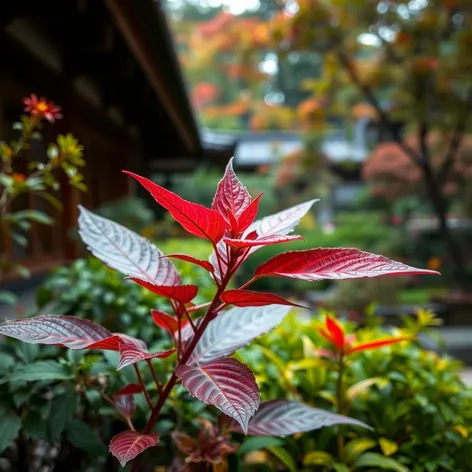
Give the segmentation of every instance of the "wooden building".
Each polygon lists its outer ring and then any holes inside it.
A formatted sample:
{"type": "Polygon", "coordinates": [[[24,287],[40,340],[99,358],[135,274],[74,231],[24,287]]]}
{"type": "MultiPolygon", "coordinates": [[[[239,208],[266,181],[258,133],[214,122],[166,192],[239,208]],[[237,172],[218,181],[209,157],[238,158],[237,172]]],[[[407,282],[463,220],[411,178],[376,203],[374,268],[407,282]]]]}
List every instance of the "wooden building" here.
{"type": "MultiPolygon", "coordinates": [[[[61,106],[64,118],[55,125],[45,127],[44,143],[53,140],[56,133],[73,133],[85,147],[87,193],[81,194],[65,184],[59,196],[64,205],[64,212],[56,214],[48,208],[58,222],[52,227],[34,225],[27,235],[31,244],[25,251],[3,234],[0,248],[3,255],[25,265],[34,273],[42,272],[53,266],[80,256],[81,246],[69,238],[70,229],[76,226],[78,202],[93,209],[108,201],[133,193],[133,182],[120,171],[126,169],[146,175],[158,171],[167,173],[192,170],[198,162],[206,158],[228,160],[232,151],[231,146],[224,149],[207,149],[202,141],[190,104],[160,0],[17,0],[0,4],[0,140],[9,140],[12,126],[22,112],[22,98],[34,93],[46,97],[61,106]]],[[[45,203],[27,197],[17,203],[18,208],[44,208],[45,203]]],[[[45,158],[45,150],[39,145],[30,151],[35,160],[45,158]]]]}

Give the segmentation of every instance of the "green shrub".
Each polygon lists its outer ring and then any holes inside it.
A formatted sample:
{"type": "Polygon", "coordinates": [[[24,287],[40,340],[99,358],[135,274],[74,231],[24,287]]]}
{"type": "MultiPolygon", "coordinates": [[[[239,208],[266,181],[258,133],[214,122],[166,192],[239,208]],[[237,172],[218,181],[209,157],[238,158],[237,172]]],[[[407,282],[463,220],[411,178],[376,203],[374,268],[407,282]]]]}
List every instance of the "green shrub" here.
{"type": "MultiPolygon", "coordinates": [[[[26,344],[7,338],[0,346],[0,455],[8,460],[10,472],[24,470],[23,464],[35,471],[54,464],[55,470],[74,472],[113,470],[103,438],[108,439],[127,427],[105,399],[125,385],[139,383],[132,366],[116,372],[118,353],[107,351],[103,352],[67,351],[58,347],[26,344]],[[14,380],[15,376],[22,377],[21,381],[14,380]]],[[[166,310],[170,308],[166,299],[157,296],[134,282],[125,280],[122,275],[108,268],[94,258],[76,260],[71,266],[59,268],[51,274],[37,293],[38,307],[48,307],[48,313],[61,313],[89,319],[102,324],[113,332],[124,332],[144,340],[152,352],[171,348],[171,339],[154,324],[150,315],[151,308],[166,310]]],[[[158,433],[164,433],[184,421],[190,428],[194,427],[194,419],[200,415],[201,404],[196,401],[179,403],[176,395],[163,410],[158,433]]],[[[197,283],[201,290],[193,302],[202,304],[213,297],[214,287],[205,271],[188,263],[176,259],[184,283],[197,283]]],[[[205,259],[211,251],[211,246],[195,238],[162,242],[157,245],[167,253],[182,251],[184,245],[192,245],[190,252],[205,259]]],[[[148,410],[143,394],[134,396],[137,404],[136,425],[144,424],[147,418],[148,410]]],[[[157,376],[163,383],[172,368],[172,361],[161,359],[153,364],[157,376]]],[[[165,452],[171,445],[164,437],[157,452],[155,465],[169,463],[172,458],[165,452]]],[[[148,369],[141,371],[145,384],[152,389],[155,384],[148,369]]]]}
{"type": "MultiPolygon", "coordinates": [[[[297,471],[321,471],[384,470],[422,472],[463,471],[470,470],[470,459],[472,452],[472,390],[463,384],[458,374],[462,364],[451,359],[423,349],[415,341],[358,353],[349,357],[345,378],[347,389],[344,412],[375,427],[372,432],[346,431],[343,453],[339,457],[335,429],[327,428],[301,436],[286,438],[279,446],[285,453],[285,464],[292,463],[297,471]]],[[[263,398],[283,397],[300,400],[321,408],[335,408],[337,373],[332,360],[320,357],[317,350],[327,348],[327,342],[314,330],[314,322],[290,315],[278,328],[238,354],[242,361],[248,363],[256,374],[263,398]]],[[[347,332],[355,332],[360,340],[376,339],[391,334],[384,328],[376,326],[357,330],[355,324],[347,323],[347,332]]],[[[421,331],[423,325],[436,323],[423,312],[417,321],[410,320],[401,334],[421,331]]],[[[272,456],[262,454],[263,460],[270,461],[272,456]]]]}

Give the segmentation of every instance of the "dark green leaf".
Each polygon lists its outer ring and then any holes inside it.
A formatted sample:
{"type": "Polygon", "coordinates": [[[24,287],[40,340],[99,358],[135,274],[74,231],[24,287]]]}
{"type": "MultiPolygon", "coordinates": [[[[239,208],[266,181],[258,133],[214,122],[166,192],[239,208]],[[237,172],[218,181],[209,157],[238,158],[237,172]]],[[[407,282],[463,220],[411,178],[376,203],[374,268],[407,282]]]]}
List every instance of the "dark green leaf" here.
{"type": "Polygon", "coordinates": [[[16,392],[12,395],[12,399],[16,407],[19,408],[29,397],[31,392],[27,390],[23,390],[22,392],[21,390],[16,392]]]}
{"type": "Polygon", "coordinates": [[[10,355],[2,352],[0,352],[0,374],[6,374],[14,364],[15,362],[14,358],[10,355]]]}
{"type": "Polygon", "coordinates": [[[54,300],[54,295],[53,291],[45,287],[40,287],[36,292],[36,303],[39,309],[41,309],[54,300]]]}
{"type": "Polygon", "coordinates": [[[0,303],[11,305],[15,305],[17,302],[18,298],[14,293],[7,291],[2,291],[4,290],[0,291],[0,303]]]}
{"type": "Polygon", "coordinates": [[[397,472],[408,472],[409,469],[397,461],[391,458],[386,457],[378,453],[368,452],[365,453],[356,460],[354,464],[354,468],[356,469],[364,467],[373,467],[378,469],[382,469],[389,470],[397,472]]]}
{"type": "Polygon", "coordinates": [[[50,413],[48,420],[48,428],[51,440],[56,439],[64,430],[68,422],[72,420],[77,408],[78,400],[76,393],[72,391],[67,391],[57,396],[52,402],[50,413]]]}
{"type": "Polygon", "coordinates": [[[18,434],[21,428],[21,421],[19,417],[11,413],[9,413],[1,417],[0,426],[0,454],[11,444],[18,434]]]}
{"type": "Polygon", "coordinates": [[[86,351],[83,351],[68,349],[66,354],[67,358],[71,364],[75,366],[79,365],[79,364],[84,356],[85,352],[86,351]]]}
{"type": "Polygon", "coordinates": [[[79,420],[73,420],[66,425],[66,435],[68,440],[76,447],[89,453],[99,455],[106,454],[107,448],[100,437],[95,430],[91,428],[91,426],[84,422],[79,420]]]}
{"type": "Polygon", "coordinates": [[[15,348],[15,352],[18,356],[25,364],[29,364],[33,362],[36,358],[39,352],[39,346],[36,344],[32,344],[20,342],[17,342],[15,348]]]}
{"type": "Polygon", "coordinates": [[[282,464],[288,468],[290,472],[297,472],[297,466],[295,460],[287,450],[281,447],[276,446],[272,448],[272,446],[267,448],[282,464]]]}
{"type": "Polygon", "coordinates": [[[12,373],[7,380],[14,381],[28,381],[51,380],[64,380],[73,378],[74,374],[70,369],[63,365],[62,365],[55,361],[40,361],[29,365],[21,366],[12,373]]]}
{"type": "Polygon", "coordinates": [[[54,221],[50,216],[45,213],[35,210],[22,210],[11,215],[18,219],[27,219],[38,223],[47,225],[51,225],[54,221]]]}
{"type": "Polygon", "coordinates": [[[35,439],[42,440],[48,440],[47,427],[47,423],[44,419],[38,412],[34,411],[28,411],[26,417],[23,421],[23,431],[29,436],[35,439]]]}
{"type": "Polygon", "coordinates": [[[20,245],[20,246],[25,247],[28,245],[28,239],[24,236],[18,233],[11,232],[10,234],[13,240],[20,245]]]}
{"type": "Polygon", "coordinates": [[[257,436],[255,437],[250,437],[245,439],[242,444],[238,450],[239,453],[244,454],[255,451],[270,447],[283,446],[283,441],[279,438],[272,437],[268,436],[257,436]]]}

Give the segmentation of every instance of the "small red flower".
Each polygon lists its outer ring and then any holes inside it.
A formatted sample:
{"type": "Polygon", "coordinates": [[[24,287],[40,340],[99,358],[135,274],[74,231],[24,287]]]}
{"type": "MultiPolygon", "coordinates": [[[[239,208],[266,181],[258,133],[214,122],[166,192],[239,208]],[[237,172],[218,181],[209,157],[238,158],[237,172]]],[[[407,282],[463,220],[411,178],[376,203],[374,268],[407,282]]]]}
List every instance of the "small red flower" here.
{"type": "Polygon", "coordinates": [[[21,183],[25,181],[25,175],[23,174],[18,173],[14,173],[12,176],[13,181],[17,183],[21,183]]]}
{"type": "MultiPolygon", "coordinates": [[[[365,350],[378,348],[403,341],[411,341],[411,337],[385,337],[370,341],[356,342],[356,335],[346,335],[342,326],[336,319],[328,316],[325,319],[325,325],[317,328],[318,333],[330,343],[336,353],[346,355],[365,350]]],[[[321,356],[328,357],[325,352],[320,353],[321,356]]]]}
{"type": "Polygon", "coordinates": [[[43,118],[52,123],[56,120],[62,118],[62,114],[60,112],[61,108],[55,104],[51,101],[47,101],[44,97],[39,98],[33,93],[30,98],[24,98],[23,103],[24,101],[25,106],[24,111],[28,113],[32,116],[35,116],[39,118],[43,118]]]}

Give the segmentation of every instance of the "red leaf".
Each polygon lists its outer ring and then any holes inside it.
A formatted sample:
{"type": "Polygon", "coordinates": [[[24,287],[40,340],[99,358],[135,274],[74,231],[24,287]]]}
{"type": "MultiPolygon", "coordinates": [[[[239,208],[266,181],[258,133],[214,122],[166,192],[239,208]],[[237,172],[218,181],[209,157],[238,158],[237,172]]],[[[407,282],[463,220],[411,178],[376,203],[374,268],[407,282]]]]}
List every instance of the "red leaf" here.
{"type": "MultiPolygon", "coordinates": [[[[296,401],[276,400],[263,402],[254,416],[249,423],[248,435],[284,437],[303,432],[307,432],[329,426],[340,424],[348,424],[365,428],[372,429],[364,423],[354,419],[327,411],[321,409],[313,408],[307,405],[296,401]]],[[[238,430],[237,425],[232,425],[234,429],[238,430]]]]}
{"type": "MultiPolygon", "coordinates": [[[[154,321],[156,325],[165,330],[174,338],[178,330],[178,319],[164,312],[156,310],[151,310],[151,314],[154,321]]],[[[189,322],[187,319],[181,319],[181,329],[185,327],[189,322]]]]}
{"type": "Polygon", "coordinates": [[[113,403],[117,411],[125,418],[129,419],[134,415],[135,411],[135,403],[133,395],[129,394],[125,395],[121,395],[117,396],[113,399],[113,403]]]}
{"type": "Polygon", "coordinates": [[[390,337],[388,338],[380,338],[372,341],[368,341],[362,342],[348,349],[346,353],[350,354],[361,351],[378,348],[400,342],[405,341],[410,341],[413,339],[409,337],[390,337]]]}
{"type": "Polygon", "coordinates": [[[304,237],[297,235],[271,235],[251,240],[249,239],[238,239],[224,238],[224,241],[230,246],[237,248],[252,247],[259,246],[263,246],[282,243],[289,242],[295,240],[300,240],[304,237]]]}
{"type": "Polygon", "coordinates": [[[300,305],[291,302],[277,295],[270,293],[264,293],[241,289],[235,289],[233,290],[228,290],[221,295],[221,299],[224,303],[233,305],[238,307],[259,306],[263,306],[276,304],[281,305],[294,306],[304,308],[300,305]]]}
{"type": "Polygon", "coordinates": [[[345,342],[345,338],[344,333],[342,328],[336,320],[331,318],[332,317],[327,316],[325,320],[326,327],[330,335],[332,341],[331,341],[334,346],[340,350],[344,349],[345,342]]]}
{"type": "Polygon", "coordinates": [[[259,207],[259,202],[263,194],[262,193],[255,197],[255,198],[241,214],[238,220],[238,228],[240,233],[242,233],[253,223],[255,218],[257,215],[259,207]]]}
{"type": "Polygon", "coordinates": [[[231,158],[226,168],[225,173],[218,185],[217,190],[212,205],[212,209],[218,212],[228,221],[228,212],[237,217],[251,204],[251,197],[249,193],[239,180],[233,168],[233,158],[231,158]]]}
{"type": "Polygon", "coordinates": [[[224,413],[233,418],[241,425],[242,430],[246,433],[250,417],[254,415],[259,405],[259,391],[254,376],[247,366],[233,358],[224,358],[199,366],[180,365],[175,372],[182,380],[183,385],[191,395],[208,404],[214,405],[224,413]]]}
{"type": "Polygon", "coordinates": [[[150,180],[141,176],[125,171],[125,173],[131,176],[147,189],[158,203],[169,211],[172,217],[178,222],[190,233],[198,237],[208,239],[215,243],[219,241],[223,236],[225,229],[225,221],[222,215],[215,211],[198,204],[187,201],[183,199],[174,193],[156,184],[150,180]]]}
{"type": "Polygon", "coordinates": [[[173,258],[189,262],[202,267],[208,271],[213,273],[214,269],[213,265],[209,262],[202,260],[197,259],[191,256],[183,254],[169,254],[163,257],[173,258]]]}
{"type": "Polygon", "coordinates": [[[128,384],[122,388],[112,396],[116,397],[122,395],[130,395],[140,393],[142,392],[142,388],[140,385],[136,384],[128,384]]]}
{"type": "Polygon", "coordinates": [[[95,344],[102,342],[107,343],[110,339],[114,337],[111,332],[103,327],[92,322],[75,316],[53,315],[42,315],[36,317],[5,321],[4,323],[0,324],[0,333],[27,343],[37,344],[60,345],[75,350],[79,350],[89,348],[95,344]]]}
{"type": "Polygon", "coordinates": [[[257,268],[255,272],[256,277],[269,276],[278,276],[310,281],[326,279],[348,279],[383,276],[388,275],[417,274],[439,274],[438,272],[430,270],[414,268],[399,262],[393,261],[383,256],[377,255],[351,248],[321,248],[301,251],[293,251],[279,254],[257,268]]]}
{"type": "Polygon", "coordinates": [[[229,222],[229,227],[231,234],[235,235],[239,235],[239,224],[234,215],[229,211],[227,213],[227,219],[229,222]]]}
{"type": "Polygon", "coordinates": [[[120,344],[122,339],[120,335],[115,334],[103,340],[98,341],[87,346],[87,349],[104,350],[119,351],[120,344]]]}
{"type": "Polygon", "coordinates": [[[167,358],[175,352],[175,349],[172,349],[160,352],[150,353],[145,349],[140,349],[134,345],[124,342],[122,342],[120,346],[120,357],[118,365],[116,370],[120,370],[125,367],[136,363],[140,361],[155,358],[167,358]]]}
{"type": "Polygon", "coordinates": [[[316,328],[317,332],[328,342],[331,344],[333,344],[333,340],[331,334],[324,329],[324,327],[320,327],[316,328]]]}
{"type": "Polygon", "coordinates": [[[109,446],[110,453],[117,458],[123,468],[129,460],[130,461],[147,449],[156,445],[159,440],[159,435],[155,433],[143,434],[131,430],[129,431],[125,431],[113,437],[109,446]]]}
{"type": "Polygon", "coordinates": [[[114,333],[117,334],[120,338],[120,347],[123,342],[127,344],[129,344],[135,347],[136,349],[144,351],[147,350],[147,345],[141,340],[125,334],[121,333],[114,333]]]}
{"type": "Polygon", "coordinates": [[[146,281],[136,278],[130,278],[130,279],[154,293],[155,293],[164,297],[171,298],[183,304],[190,302],[196,295],[198,291],[198,287],[194,285],[159,286],[154,285],[146,281]]]}

